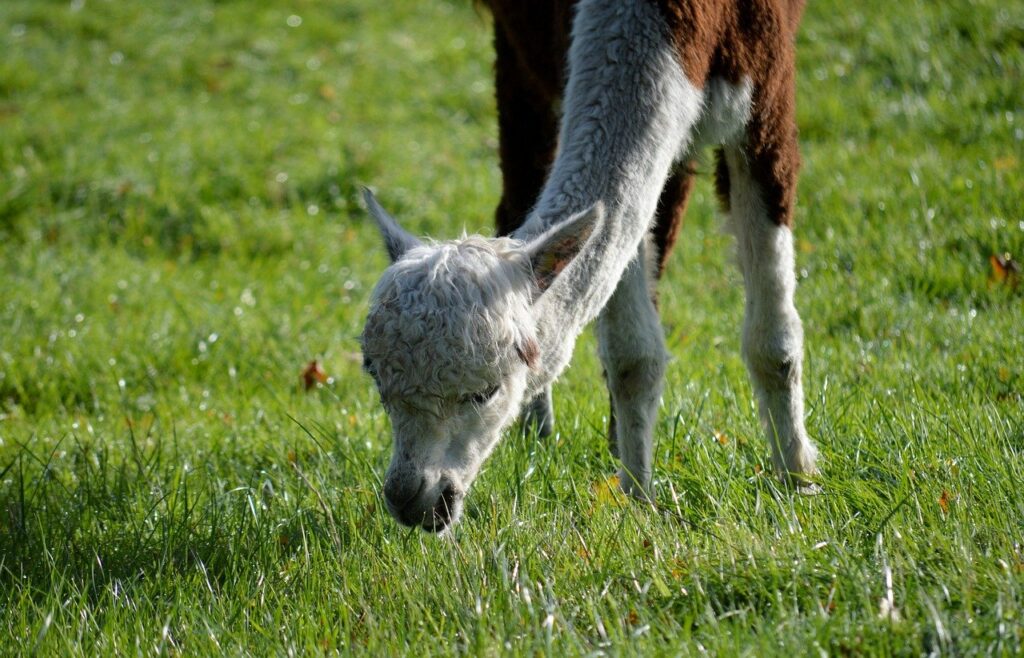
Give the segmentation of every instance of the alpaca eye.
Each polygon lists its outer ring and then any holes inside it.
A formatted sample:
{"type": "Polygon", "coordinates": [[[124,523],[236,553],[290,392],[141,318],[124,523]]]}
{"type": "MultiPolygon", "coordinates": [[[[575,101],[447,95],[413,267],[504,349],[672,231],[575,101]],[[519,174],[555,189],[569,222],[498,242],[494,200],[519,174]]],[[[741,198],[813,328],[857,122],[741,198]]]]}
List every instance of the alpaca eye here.
{"type": "Polygon", "coordinates": [[[476,405],[483,405],[492,399],[499,389],[499,386],[495,386],[466,397],[466,401],[470,402],[476,405]]]}

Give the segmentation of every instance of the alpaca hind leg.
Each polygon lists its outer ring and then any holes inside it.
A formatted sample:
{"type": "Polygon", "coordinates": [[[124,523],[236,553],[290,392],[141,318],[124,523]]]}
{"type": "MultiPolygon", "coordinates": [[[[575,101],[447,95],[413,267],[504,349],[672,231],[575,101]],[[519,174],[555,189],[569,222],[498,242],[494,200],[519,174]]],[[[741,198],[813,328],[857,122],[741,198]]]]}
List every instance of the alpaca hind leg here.
{"type": "Polygon", "coordinates": [[[652,440],[667,359],[664,338],[657,311],[650,293],[651,278],[648,257],[651,247],[647,242],[641,245],[637,257],[630,263],[610,300],[598,318],[597,331],[600,358],[603,364],[615,414],[618,455],[621,460],[620,483],[624,492],[642,499],[649,499],[652,470],[652,440]]]}
{"type": "Polygon", "coordinates": [[[741,147],[727,147],[724,154],[727,171],[720,171],[719,191],[728,201],[731,228],[736,237],[739,265],[743,275],[746,296],[745,315],[742,333],[743,355],[750,375],[777,472],[783,477],[792,477],[798,482],[805,482],[799,476],[816,474],[816,451],[805,430],[802,384],[803,329],[793,301],[796,283],[792,233],[783,216],[773,216],[765,199],[765,184],[757,178],[751,166],[747,150],[741,147]]]}

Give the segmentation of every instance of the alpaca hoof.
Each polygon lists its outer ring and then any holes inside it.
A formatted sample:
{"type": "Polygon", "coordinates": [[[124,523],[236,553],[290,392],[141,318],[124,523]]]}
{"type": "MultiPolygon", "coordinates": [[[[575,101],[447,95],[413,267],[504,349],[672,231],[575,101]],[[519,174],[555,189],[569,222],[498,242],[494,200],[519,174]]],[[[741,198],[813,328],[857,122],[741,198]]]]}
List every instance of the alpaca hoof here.
{"type": "Polygon", "coordinates": [[[650,477],[639,479],[624,470],[620,470],[618,477],[621,491],[629,497],[640,502],[653,504],[653,498],[650,481],[650,477]]]}
{"type": "Polygon", "coordinates": [[[536,432],[538,437],[544,438],[553,434],[554,422],[554,414],[550,390],[547,389],[528,403],[521,416],[521,422],[524,433],[536,432]]]}
{"type": "Polygon", "coordinates": [[[793,488],[798,494],[811,496],[820,494],[824,491],[822,485],[818,482],[819,478],[819,473],[816,468],[811,470],[802,472],[792,470],[784,472],[780,479],[785,484],[793,488]]]}
{"type": "Polygon", "coordinates": [[[821,485],[816,483],[803,482],[796,484],[796,492],[801,495],[810,496],[816,496],[825,492],[821,485]]]}

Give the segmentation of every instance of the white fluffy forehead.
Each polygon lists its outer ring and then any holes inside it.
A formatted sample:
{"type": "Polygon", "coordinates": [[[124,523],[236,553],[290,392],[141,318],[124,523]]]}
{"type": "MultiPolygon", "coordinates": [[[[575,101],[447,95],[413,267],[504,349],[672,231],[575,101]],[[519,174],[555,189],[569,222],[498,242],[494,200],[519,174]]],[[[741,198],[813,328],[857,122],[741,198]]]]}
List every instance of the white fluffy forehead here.
{"type": "Polygon", "coordinates": [[[469,393],[494,384],[516,366],[517,346],[534,337],[534,324],[530,313],[531,281],[528,261],[519,248],[523,244],[513,239],[473,237],[415,247],[385,271],[373,292],[368,319],[362,337],[363,352],[384,394],[402,395],[420,393],[455,395],[469,393]]]}

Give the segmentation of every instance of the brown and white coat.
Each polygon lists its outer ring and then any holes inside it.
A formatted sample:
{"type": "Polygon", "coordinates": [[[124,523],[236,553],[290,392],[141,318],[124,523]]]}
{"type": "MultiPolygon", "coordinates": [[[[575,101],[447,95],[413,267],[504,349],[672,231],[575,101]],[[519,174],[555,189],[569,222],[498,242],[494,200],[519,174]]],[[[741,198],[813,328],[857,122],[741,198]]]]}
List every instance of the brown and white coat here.
{"type": "Polygon", "coordinates": [[[792,300],[795,287],[791,225],[798,161],[793,93],[793,42],[802,3],[783,0],[582,0],[578,3],[489,0],[495,17],[496,66],[504,191],[497,215],[499,231],[511,239],[469,239],[424,246],[406,233],[367,195],[395,262],[375,290],[363,343],[368,369],[376,377],[395,430],[395,449],[383,490],[390,509],[400,521],[440,531],[457,519],[463,496],[504,429],[524,404],[536,418],[550,418],[550,385],[566,366],[579,333],[596,318],[600,354],[612,400],[622,489],[644,499],[652,493],[651,441],[667,358],[661,326],[649,289],[671,249],[691,184],[693,157],[706,144],[718,147],[716,182],[736,237],[747,297],[742,345],[777,470],[784,477],[814,474],[816,453],[804,427],[801,376],[803,330],[792,300]],[[415,354],[430,355],[431,368],[415,367],[415,354]]]}

